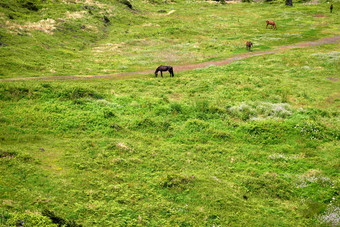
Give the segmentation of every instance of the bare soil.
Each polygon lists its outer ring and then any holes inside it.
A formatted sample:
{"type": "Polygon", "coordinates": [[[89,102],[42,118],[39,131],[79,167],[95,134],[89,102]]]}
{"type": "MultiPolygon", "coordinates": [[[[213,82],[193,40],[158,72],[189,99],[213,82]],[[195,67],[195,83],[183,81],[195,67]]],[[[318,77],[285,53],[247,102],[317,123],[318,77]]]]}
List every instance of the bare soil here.
{"type": "Polygon", "coordinates": [[[338,78],[331,77],[327,77],[327,79],[333,81],[334,82],[338,81],[338,78]]]}
{"type": "MultiPolygon", "coordinates": [[[[274,54],[287,49],[303,47],[308,47],[327,44],[336,43],[340,43],[340,35],[337,36],[324,38],[314,41],[298,43],[297,44],[281,46],[268,51],[250,52],[227,58],[223,60],[217,61],[211,61],[200,63],[173,66],[175,74],[182,71],[190,70],[212,66],[222,66],[239,60],[262,55],[274,54]]],[[[85,75],[63,76],[39,77],[14,78],[2,79],[0,81],[11,81],[34,80],[61,80],[84,79],[100,78],[121,79],[127,79],[133,77],[134,75],[147,74],[154,74],[154,68],[149,70],[136,72],[126,72],[114,74],[96,75],[85,75]]]]}
{"type": "Polygon", "coordinates": [[[326,15],[320,14],[317,14],[313,15],[313,17],[326,17],[326,15]]]}

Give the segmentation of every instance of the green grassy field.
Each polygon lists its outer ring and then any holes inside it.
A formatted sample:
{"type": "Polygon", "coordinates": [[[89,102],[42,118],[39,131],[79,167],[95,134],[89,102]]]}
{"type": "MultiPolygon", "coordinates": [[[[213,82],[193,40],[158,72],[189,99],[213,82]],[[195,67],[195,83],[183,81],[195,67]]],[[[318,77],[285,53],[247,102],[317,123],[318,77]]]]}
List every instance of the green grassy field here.
{"type": "MultiPolygon", "coordinates": [[[[211,67],[176,73],[174,77],[155,78],[151,75],[138,75],[125,80],[101,79],[53,81],[32,81],[0,82],[0,226],[13,226],[21,220],[28,226],[59,226],[53,220],[65,226],[229,226],[339,226],[340,205],[339,94],[340,43],[284,50],[276,54],[249,58],[220,67],[211,67]]],[[[163,62],[189,63],[221,58],[245,52],[244,39],[256,40],[254,50],[264,50],[277,46],[339,34],[339,14],[316,17],[310,16],[322,13],[327,4],[311,5],[298,5],[290,9],[280,5],[250,4],[217,5],[208,3],[180,2],[164,4],[133,2],[140,11],[132,12],[114,5],[110,16],[111,24],[99,28],[108,29],[107,33],[81,34],[94,40],[82,50],[73,51],[82,41],[82,36],[72,38],[63,33],[46,34],[40,31],[30,31],[32,35],[18,36],[1,27],[2,41],[9,45],[0,47],[2,78],[33,76],[70,75],[105,73],[104,69],[123,71],[148,69],[163,62]],[[265,30],[262,20],[269,17],[277,18],[279,31],[265,30]],[[114,46],[124,39],[121,32],[128,28],[126,46],[95,52],[110,43],[114,46]],[[145,23],[172,24],[155,30],[141,24],[145,23]],[[164,55],[169,47],[178,54],[174,59],[164,55]],[[177,11],[167,16],[156,14],[159,9],[177,11]],[[248,32],[247,22],[255,20],[252,33],[248,32]],[[181,32],[175,32],[168,37],[171,28],[178,28],[181,32]],[[64,46],[54,46],[65,36],[64,46]],[[161,35],[150,36],[153,31],[159,31],[161,35]],[[56,73],[48,72],[51,64],[56,73]],[[221,32],[230,26],[230,33],[221,32]],[[41,47],[45,44],[51,45],[49,49],[41,47]],[[303,21],[300,28],[295,21],[303,21]],[[291,19],[282,15],[294,15],[291,19]],[[133,26],[128,26],[128,17],[133,26]],[[87,66],[94,71],[86,71],[87,66]]],[[[61,1],[55,1],[46,11],[46,18],[56,18],[78,4],[66,4],[57,11],[50,10],[57,4],[63,5],[61,1]]],[[[88,23],[95,27],[96,21],[89,16],[88,23]]],[[[29,18],[39,21],[40,17],[28,14],[29,18]]],[[[23,13],[16,20],[24,20],[23,13]]],[[[99,14],[99,7],[92,14],[99,14]]]]}
{"type": "Polygon", "coordinates": [[[18,0],[6,0],[0,6],[0,40],[9,46],[0,46],[0,78],[64,75],[78,75],[109,74],[130,71],[138,71],[155,68],[161,64],[177,65],[221,59],[241,53],[246,52],[245,42],[251,40],[254,44],[254,50],[266,50],[272,47],[325,37],[339,35],[340,15],[336,9],[340,7],[340,3],[334,3],[335,10],[333,14],[329,14],[329,4],[307,5],[297,4],[293,7],[287,7],[282,4],[232,4],[222,5],[218,3],[180,1],[167,4],[136,1],[132,3],[136,10],[132,10],[118,2],[106,0],[84,2],[69,0],[59,1],[41,0],[37,5],[40,11],[34,11],[24,8],[19,4],[14,4],[18,0]],[[266,20],[276,20],[278,30],[266,29],[266,20]],[[109,19],[110,23],[104,23],[104,15],[109,19]],[[166,13],[158,12],[165,9],[166,13]]]}

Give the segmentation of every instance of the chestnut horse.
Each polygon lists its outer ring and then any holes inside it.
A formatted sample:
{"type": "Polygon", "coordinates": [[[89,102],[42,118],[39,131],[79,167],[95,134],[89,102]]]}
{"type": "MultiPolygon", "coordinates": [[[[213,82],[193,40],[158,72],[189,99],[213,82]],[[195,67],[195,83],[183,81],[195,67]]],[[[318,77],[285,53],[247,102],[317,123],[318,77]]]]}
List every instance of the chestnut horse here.
{"type": "Polygon", "coordinates": [[[161,72],[161,76],[163,77],[162,72],[165,71],[169,71],[170,75],[170,77],[174,77],[173,68],[174,67],[168,66],[164,66],[162,65],[158,67],[155,72],[155,77],[157,77],[159,71],[161,72]]]}
{"type": "Polygon", "coordinates": [[[267,19],[266,23],[267,23],[266,29],[268,26],[269,25],[271,25],[271,29],[272,28],[276,29],[276,26],[275,21],[268,21],[267,19]]]}

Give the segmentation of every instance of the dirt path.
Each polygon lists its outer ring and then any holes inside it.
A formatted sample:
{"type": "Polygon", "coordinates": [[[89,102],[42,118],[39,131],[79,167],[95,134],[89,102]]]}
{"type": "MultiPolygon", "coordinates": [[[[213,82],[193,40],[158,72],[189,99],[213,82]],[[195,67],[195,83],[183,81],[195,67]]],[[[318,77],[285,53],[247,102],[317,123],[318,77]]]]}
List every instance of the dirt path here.
{"type": "MultiPolygon", "coordinates": [[[[191,64],[185,65],[173,66],[175,72],[178,72],[195,69],[208,67],[211,66],[222,66],[230,63],[235,61],[256,56],[272,54],[277,53],[283,50],[299,47],[304,47],[321,45],[325,44],[338,43],[340,42],[340,35],[337,36],[324,38],[315,41],[298,43],[296,44],[277,47],[273,50],[268,51],[252,52],[241,54],[237,56],[226,58],[225,60],[215,61],[210,61],[201,63],[191,64]]],[[[102,78],[111,77],[117,79],[123,77],[127,77],[132,75],[147,74],[154,74],[154,69],[150,70],[135,72],[126,72],[114,74],[98,75],[86,75],[62,76],[40,77],[15,78],[1,79],[0,81],[12,81],[33,80],[62,80],[81,79],[102,78]]]]}

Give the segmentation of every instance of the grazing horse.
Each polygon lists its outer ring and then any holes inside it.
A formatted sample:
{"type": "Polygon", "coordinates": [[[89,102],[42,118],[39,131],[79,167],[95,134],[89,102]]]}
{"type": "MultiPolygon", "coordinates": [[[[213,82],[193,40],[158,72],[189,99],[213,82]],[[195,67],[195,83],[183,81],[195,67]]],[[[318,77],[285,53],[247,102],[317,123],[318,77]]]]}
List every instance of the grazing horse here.
{"type": "Polygon", "coordinates": [[[267,19],[266,23],[267,23],[266,29],[268,26],[269,25],[271,25],[271,29],[272,28],[276,29],[276,25],[274,21],[268,21],[267,19]]]}
{"type": "Polygon", "coordinates": [[[163,77],[162,72],[165,71],[169,71],[170,75],[170,77],[174,77],[173,68],[174,67],[168,66],[164,66],[162,65],[158,67],[155,72],[155,77],[157,77],[159,71],[161,72],[161,76],[163,77]]]}
{"type": "Polygon", "coordinates": [[[333,7],[332,3],[330,6],[330,13],[332,13],[333,7]]]}
{"type": "Polygon", "coordinates": [[[253,44],[251,41],[247,41],[246,44],[246,46],[247,50],[251,51],[251,46],[252,48],[253,44]]]}

